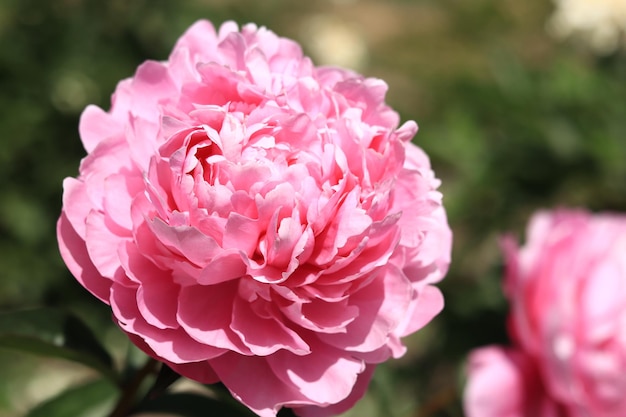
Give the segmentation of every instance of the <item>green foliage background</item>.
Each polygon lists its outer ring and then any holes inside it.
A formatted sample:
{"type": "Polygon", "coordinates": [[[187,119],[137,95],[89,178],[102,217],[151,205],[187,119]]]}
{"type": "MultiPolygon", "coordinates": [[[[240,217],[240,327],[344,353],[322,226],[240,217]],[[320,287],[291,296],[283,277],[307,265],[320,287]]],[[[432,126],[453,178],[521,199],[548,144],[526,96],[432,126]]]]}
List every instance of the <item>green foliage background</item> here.
{"type": "MultiPolygon", "coordinates": [[[[446,296],[446,309],[431,325],[408,340],[409,352],[404,358],[381,366],[364,401],[349,416],[460,417],[464,359],[472,348],[491,343],[506,343],[505,318],[507,305],[500,291],[501,258],[498,248],[498,237],[509,231],[520,236],[531,213],[540,208],[578,206],[596,210],[626,211],[626,55],[623,50],[600,58],[576,42],[557,42],[548,36],[544,27],[554,5],[548,0],[380,0],[343,1],[161,0],[1,0],[0,5],[0,312],[30,307],[65,307],[83,318],[119,364],[136,355],[110,322],[108,310],[79,286],[65,268],[56,250],[55,223],[61,208],[61,179],[77,174],[79,160],[85,155],[76,132],[80,113],[89,102],[108,109],[110,96],[119,80],[130,76],[144,59],[166,59],[177,37],[195,20],[206,17],[216,24],[231,19],[241,23],[254,22],[302,43],[307,53],[316,33],[302,29],[313,16],[333,19],[359,29],[368,47],[368,59],[359,72],[384,79],[391,85],[387,100],[405,119],[416,119],[421,129],[414,141],[430,155],[436,173],[443,181],[444,200],[455,236],[452,270],[441,286],[446,296]]],[[[100,383],[83,367],[61,359],[49,359],[0,347],[0,417],[24,416],[31,407],[69,387],[83,387],[80,396],[106,393],[105,401],[84,415],[105,415],[112,403],[110,386],[100,383]]]]}

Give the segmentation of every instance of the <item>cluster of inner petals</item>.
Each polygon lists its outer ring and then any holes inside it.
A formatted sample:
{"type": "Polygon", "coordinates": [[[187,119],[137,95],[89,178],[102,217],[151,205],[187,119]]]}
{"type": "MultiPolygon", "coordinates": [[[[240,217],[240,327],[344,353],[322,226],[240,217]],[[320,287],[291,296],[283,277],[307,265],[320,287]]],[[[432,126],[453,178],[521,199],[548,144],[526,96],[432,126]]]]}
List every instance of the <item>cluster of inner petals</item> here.
{"type": "MultiPolygon", "coordinates": [[[[361,287],[374,266],[346,274],[342,271],[364,252],[383,243],[386,250],[376,250],[387,259],[400,238],[395,223],[401,213],[393,212],[393,186],[404,159],[404,141],[414,132],[414,123],[407,123],[405,139],[390,126],[369,125],[364,114],[373,103],[351,102],[340,90],[352,91],[356,98],[379,95],[372,105],[382,112],[389,111],[383,102],[384,84],[376,81],[350,78],[330,87],[320,85],[313,72],[288,86],[287,80],[274,77],[273,84],[282,86],[278,94],[262,91],[238,72],[210,64],[197,65],[200,81],[185,84],[177,98],[161,101],[158,151],[150,160],[144,176],[145,193],[137,196],[134,204],[142,213],[138,227],[147,219],[148,226],[173,257],[181,256],[190,261],[186,272],[176,275],[179,285],[214,284],[233,279],[245,279],[242,289],[271,302],[273,296],[299,300],[323,299],[338,301],[348,296],[352,289],[361,287]],[[168,242],[170,238],[181,241],[183,236],[195,246],[180,253],[182,244],[168,242]],[[216,73],[223,83],[215,84],[216,73]],[[276,284],[268,289],[265,284],[276,284]]],[[[160,267],[178,270],[153,259],[160,267]]]]}

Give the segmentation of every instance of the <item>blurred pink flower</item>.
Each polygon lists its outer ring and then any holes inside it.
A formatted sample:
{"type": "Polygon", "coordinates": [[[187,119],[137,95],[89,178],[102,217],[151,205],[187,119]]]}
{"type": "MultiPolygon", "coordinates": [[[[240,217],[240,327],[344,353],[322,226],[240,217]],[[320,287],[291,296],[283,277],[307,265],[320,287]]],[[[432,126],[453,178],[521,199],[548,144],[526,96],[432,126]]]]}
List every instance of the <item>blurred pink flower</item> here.
{"type": "Polygon", "coordinates": [[[301,416],[325,416],[346,410],[363,395],[376,364],[406,352],[400,339],[424,326],[444,306],[440,291],[432,285],[442,279],[450,262],[451,237],[436,180],[426,155],[410,142],[418,128],[412,120],[399,127],[399,115],[385,104],[386,83],[342,69],[314,67],[296,43],[250,24],[240,29],[230,21],[217,30],[207,21],[198,21],[179,39],[167,62],[148,61],[139,67],[134,77],[119,82],[109,112],[90,105],[82,114],[79,132],[88,154],[81,164],[78,177],[64,180],[63,211],[58,223],[59,248],[65,263],[81,284],[112,309],[114,319],[136,345],[185,376],[206,383],[222,381],[235,397],[261,416],[274,416],[282,406],[294,407],[301,416]]]}
{"type": "Polygon", "coordinates": [[[474,350],[469,357],[468,366],[469,380],[465,391],[464,406],[466,417],[563,417],[558,405],[546,393],[534,361],[522,351],[495,346],[489,346],[474,350]]]}
{"type": "MultiPolygon", "coordinates": [[[[512,239],[505,239],[506,269],[505,292],[511,304],[510,333],[525,362],[537,369],[546,395],[561,406],[561,413],[555,415],[570,417],[624,417],[626,411],[626,217],[614,214],[592,214],[582,211],[561,210],[553,212],[539,212],[530,221],[526,246],[518,249],[512,239]]],[[[466,404],[472,404],[479,396],[474,380],[476,376],[470,365],[470,380],[466,394],[466,404]]],[[[481,417],[489,414],[476,413],[469,417],[481,417]]],[[[481,398],[487,401],[484,391],[481,398]]],[[[502,401],[494,396],[492,401],[502,401]]],[[[489,367],[502,366],[493,364],[489,367]]]]}

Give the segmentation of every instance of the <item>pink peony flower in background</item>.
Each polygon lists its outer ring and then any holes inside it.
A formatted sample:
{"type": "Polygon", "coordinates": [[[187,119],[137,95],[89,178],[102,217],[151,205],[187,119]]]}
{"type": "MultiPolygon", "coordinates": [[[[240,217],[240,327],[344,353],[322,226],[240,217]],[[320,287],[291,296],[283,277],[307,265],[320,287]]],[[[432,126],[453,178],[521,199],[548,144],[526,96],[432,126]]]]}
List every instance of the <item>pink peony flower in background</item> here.
{"type": "Polygon", "coordinates": [[[399,115],[385,104],[386,83],[342,69],[313,66],[297,44],[249,23],[240,30],[232,21],[217,30],[207,21],[198,21],[179,39],[168,61],[143,63],[132,78],[119,82],[109,112],[90,105],[82,114],[79,131],[88,154],[81,163],[78,177],[64,180],[63,210],[57,228],[61,255],[76,279],[95,296],[111,306],[114,319],[136,345],[185,376],[206,383],[221,381],[237,399],[261,416],[274,416],[282,406],[294,407],[301,416],[326,416],[347,410],[363,395],[376,364],[406,352],[400,338],[420,329],[443,308],[442,294],[432,285],[444,277],[450,260],[451,237],[436,180],[426,155],[410,142],[418,128],[412,120],[399,127],[399,115]]]}
{"type": "Polygon", "coordinates": [[[474,350],[469,357],[468,366],[469,379],[465,390],[464,407],[466,417],[563,417],[559,405],[553,401],[546,392],[533,359],[518,349],[489,346],[474,350]]]}
{"type": "MultiPolygon", "coordinates": [[[[505,240],[506,268],[505,292],[511,304],[510,332],[525,365],[516,365],[518,369],[534,368],[538,370],[538,384],[542,385],[546,396],[559,405],[560,413],[547,415],[562,417],[616,417],[626,415],[626,216],[614,214],[592,214],[582,211],[561,210],[553,212],[541,212],[535,215],[530,223],[526,245],[519,249],[511,239],[505,240]]],[[[466,394],[466,405],[473,408],[478,400],[500,402],[497,396],[488,397],[488,382],[480,390],[474,378],[479,378],[470,365],[469,382],[466,394]]],[[[490,368],[502,367],[502,359],[493,359],[490,368]]],[[[523,416],[537,415],[524,408],[531,403],[522,403],[523,416]]],[[[469,417],[486,417],[491,414],[477,412],[469,417]]]]}

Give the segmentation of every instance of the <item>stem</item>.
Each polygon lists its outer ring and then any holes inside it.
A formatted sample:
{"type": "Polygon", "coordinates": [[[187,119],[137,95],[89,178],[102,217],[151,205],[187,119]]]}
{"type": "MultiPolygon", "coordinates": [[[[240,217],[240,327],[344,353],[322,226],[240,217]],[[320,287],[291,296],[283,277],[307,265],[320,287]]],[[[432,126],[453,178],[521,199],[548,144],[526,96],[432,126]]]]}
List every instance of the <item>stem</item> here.
{"type": "Polygon", "coordinates": [[[155,371],[158,362],[154,358],[149,358],[142,368],[138,370],[132,379],[123,387],[122,394],[114,409],[108,417],[126,417],[134,406],[136,395],[146,377],[155,371]]]}

